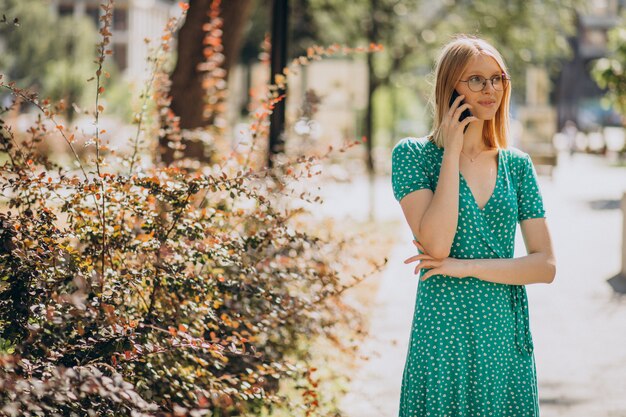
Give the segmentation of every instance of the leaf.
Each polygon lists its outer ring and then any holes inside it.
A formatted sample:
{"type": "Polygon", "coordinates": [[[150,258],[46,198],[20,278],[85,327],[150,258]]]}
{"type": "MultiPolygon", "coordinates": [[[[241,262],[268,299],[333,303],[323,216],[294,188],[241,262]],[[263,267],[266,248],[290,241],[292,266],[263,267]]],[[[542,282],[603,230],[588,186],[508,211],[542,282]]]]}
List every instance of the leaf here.
{"type": "Polygon", "coordinates": [[[150,240],[154,237],[154,231],[149,232],[151,233],[145,234],[140,234],[136,236],[136,239],[142,242],[146,242],[150,240]]]}

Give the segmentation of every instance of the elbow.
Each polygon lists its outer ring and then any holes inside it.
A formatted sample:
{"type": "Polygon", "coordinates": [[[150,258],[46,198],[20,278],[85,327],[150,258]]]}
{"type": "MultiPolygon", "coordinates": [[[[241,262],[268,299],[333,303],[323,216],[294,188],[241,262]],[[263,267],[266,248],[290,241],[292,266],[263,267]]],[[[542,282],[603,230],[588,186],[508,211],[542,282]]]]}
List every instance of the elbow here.
{"type": "Polygon", "coordinates": [[[546,283],[550,284],[550,283],[554,282],[556,275],[556,260],[553,256],[549,256],[547,262],[547,272],[546,283]]]}
{"type": "Polygon", "coordinates": [[[439,259],[443,259],[449,257],[450,253],[450,248],[449,246],[439,245],[434,244],[433,246],[432,244],[427,246],[425,244],[424,247],[428,254],[434,258],[439,259]]]}
{"type": "Polygon", "coordinates": [[[437,259],[443,259],[449,257],[450,253],[450,252],[449,248],[448,250],[437,250],[433,251],[432,256],[437,259]]]}
{"type": "Polygon", "coordinates": [[[452,241],[449,242],[442,239],[439,233],[435,236],[431,236],[428,231],[424,231],[421,227],[418,231],[417,236],[424,236],[419,241],[425,249],[427,254],[437,259],[443,259],[449,257],[451,250],[452,241]]]}

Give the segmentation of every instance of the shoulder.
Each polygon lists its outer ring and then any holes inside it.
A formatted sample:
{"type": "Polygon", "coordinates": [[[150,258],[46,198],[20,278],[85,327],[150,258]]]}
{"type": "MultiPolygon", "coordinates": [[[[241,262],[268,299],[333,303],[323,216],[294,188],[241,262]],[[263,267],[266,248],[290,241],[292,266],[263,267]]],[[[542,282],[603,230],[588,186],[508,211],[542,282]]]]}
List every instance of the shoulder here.
{"type": "Polygon", "coordinates": [[[510,146],[504,149],[510,168],[515,169],[525,169],[529,166],[532,166],[532,161],[530,155],[518,148],[510,146]]]}
{"type": "Polygon", "coordinates": [[[428,137],[406,137],[399,140],[394,146],[392,150],[392,156],[397,158],[400,157],[406,157],[411,156],[419,159],[427,156],[430,152],[432,147],[436,147],[436,145],[428,140],[428,137]]]}
{"type": "Polygon", "coordinates": [[[398,141],[395,145],[393,149],[411,150],[420,151],[426,147],[429,142],[427,137],[404,137],[398,141]]]}
{"type": "Polygon", "coordinates": [[[530,156],[527,153],[516,147],[510,146],[504,149],[508,154],[510,158],[510,159],[520,161],[522,161],[530,156]]]}

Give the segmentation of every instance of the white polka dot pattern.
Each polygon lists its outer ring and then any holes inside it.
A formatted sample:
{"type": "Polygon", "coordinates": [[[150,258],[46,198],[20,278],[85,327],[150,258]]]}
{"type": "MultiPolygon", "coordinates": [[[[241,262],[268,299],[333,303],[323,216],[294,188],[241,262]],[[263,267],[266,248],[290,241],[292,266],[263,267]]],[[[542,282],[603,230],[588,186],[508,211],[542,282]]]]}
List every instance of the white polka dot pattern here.
{"type": "MultiPolygon", "coordinates": [[[[539,417],[535,360],[529,322],[528,304],[525,286],[497,284],[470,277],[460,279],[444,275],[435,275],[425,281],[419,281],[414,315],[402,384],[400,403],[400,417],[539,417]]],[[[514,254],[514,241],[517,223],[525,219],[545,217],[542,197],[537,182],[536,172],[529,155],[515,148],[499,149],[496,185],[492,195],[483,209],[478,206],[463,176],[459,174],[459,215],[457,229],[449,256],[464,259],[495,258],[512,258],[514,254]]],[[[392,150],[392,187],[395,198],[399,201],[409,193],[422,188],[436,189],[443,151],[426,138],[403,138],[392,150]]],[[[429,270],[421,269],[420,276],[429,270]]]]}

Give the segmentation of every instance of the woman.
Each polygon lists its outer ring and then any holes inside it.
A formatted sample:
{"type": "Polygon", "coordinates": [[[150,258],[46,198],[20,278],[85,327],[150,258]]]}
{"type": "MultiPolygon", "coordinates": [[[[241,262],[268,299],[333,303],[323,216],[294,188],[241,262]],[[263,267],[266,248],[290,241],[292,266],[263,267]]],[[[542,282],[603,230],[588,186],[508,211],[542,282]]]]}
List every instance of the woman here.
{"type": "Polygon", "coordinates": [[[535,169],[529,155],[513,147],[507,147],[511,85],[503,59],[495,48],[481,39],[461,35],[443,48],[435,70],[434,121],[432,133],[424,138],[404,138],[394,148],[392,154],[392,188],[414,236],[420,254],[408,258],[404,263],[418,262],[414,273],[420,273],[414,317],[401,391],[400,416],[467,417],[516,417],[539,416],[536,372],[525,285],[533,283],[551,283],[555,278],[556,264],[535,169]],[[514,259],[514,236],[519,221],[528,255],[514,259]],[[462,119],[461,114],[468,109],[472,115],[462,119]],[[461,95],[452,101],[454,89],[461,95]]]}

